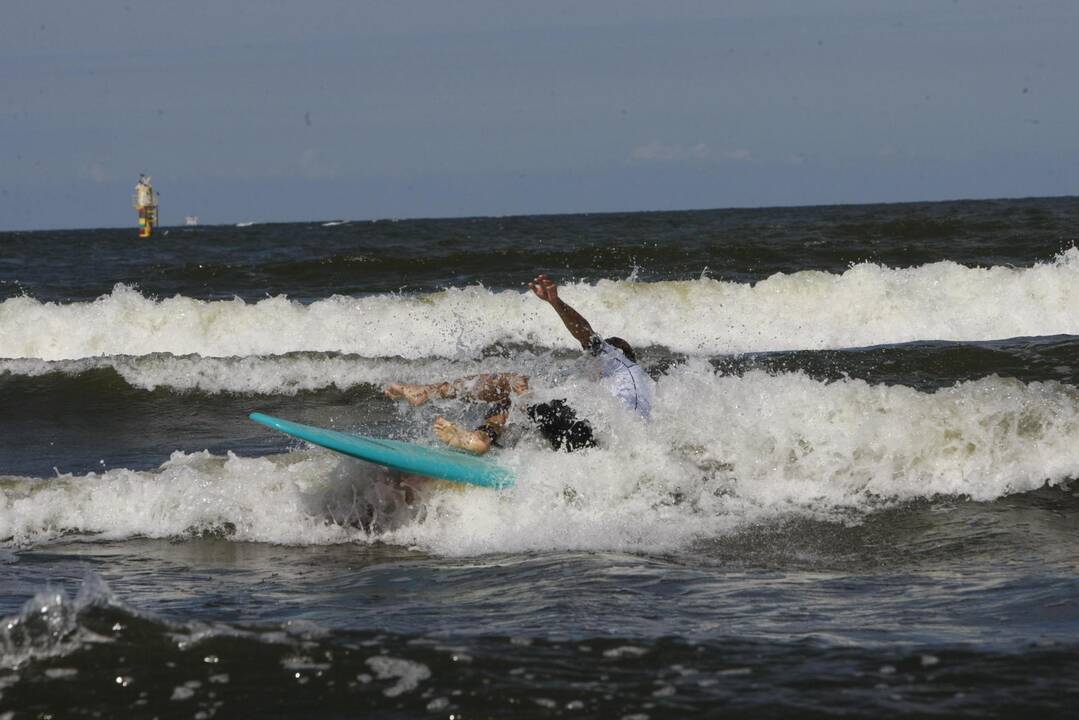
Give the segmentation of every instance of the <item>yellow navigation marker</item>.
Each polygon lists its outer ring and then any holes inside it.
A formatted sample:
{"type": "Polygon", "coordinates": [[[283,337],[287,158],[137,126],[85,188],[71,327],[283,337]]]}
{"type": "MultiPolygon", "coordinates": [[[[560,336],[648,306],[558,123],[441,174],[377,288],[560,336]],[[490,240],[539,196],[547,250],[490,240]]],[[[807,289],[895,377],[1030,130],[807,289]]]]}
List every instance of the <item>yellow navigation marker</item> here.
{"type": "Polygon", "coordinates": [[[133,205],[138,213],[139,237],[147,238],[152,236],[154,227],[158,224],[158,196],[152,186],[150,177],[140,174],[138,182],[135,187],[135,194],[133,200],[133,205]]]}

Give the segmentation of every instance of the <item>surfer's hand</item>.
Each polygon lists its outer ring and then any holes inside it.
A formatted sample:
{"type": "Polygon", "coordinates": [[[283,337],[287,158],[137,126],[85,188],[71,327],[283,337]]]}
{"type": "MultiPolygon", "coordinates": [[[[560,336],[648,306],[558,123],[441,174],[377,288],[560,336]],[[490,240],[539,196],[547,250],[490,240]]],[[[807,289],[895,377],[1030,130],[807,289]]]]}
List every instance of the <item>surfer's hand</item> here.
{"type": "Polygon", "coordinates": [[[545,274],[539,274],[533,281],[529,283],[529,287],[537,297],[549,303],[554,303],[558,301],[557,287],[556,283],[545,274]]]}

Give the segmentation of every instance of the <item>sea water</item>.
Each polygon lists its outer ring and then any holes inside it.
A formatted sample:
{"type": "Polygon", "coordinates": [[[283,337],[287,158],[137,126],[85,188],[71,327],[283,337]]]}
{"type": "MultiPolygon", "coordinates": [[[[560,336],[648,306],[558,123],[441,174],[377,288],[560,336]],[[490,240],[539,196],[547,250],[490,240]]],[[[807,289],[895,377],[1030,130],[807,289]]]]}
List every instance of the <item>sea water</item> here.
{"type": "Polygon", "coordinates": [[[1079,504],[1071,484],[1079,474],[1079,199],[1066,198],[903,205],[173,228],[146,242],[127,229],[0,234],[0,714],[155,717],[218,715],[623,717],[978,714],[1068,715],[1079,686],[1079,504]],[[512,491],[404,485],[388,471],[292,440],[245,420],[253,409],[316,425],[429,443],[436,415],[477,422],[485,408],[449,399],[415,409],[381,395],[392,381],[427,382],[490,371],[526,372],[537,399],[567,398],[597,429],[599,447],[574,454],[553,453],[529,432],[521,410],[511,412],[512,434],[496,455],[519,479],[512,491]],[[652,421],[643,424],[606,396],[556,315],[525,286],[540,271],[559,279],[561,295],[603,333],[628,339],[657,382],[652,421]]]}

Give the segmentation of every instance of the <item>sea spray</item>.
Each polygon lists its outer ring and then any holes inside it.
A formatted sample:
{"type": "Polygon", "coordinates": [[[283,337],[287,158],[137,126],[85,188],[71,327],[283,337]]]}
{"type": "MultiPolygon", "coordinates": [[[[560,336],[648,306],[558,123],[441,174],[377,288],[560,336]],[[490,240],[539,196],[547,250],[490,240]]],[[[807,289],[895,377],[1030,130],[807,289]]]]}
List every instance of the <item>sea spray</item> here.
{"type": "MultiPolygon", "coordinates": [[[[1079,473],[1079,389],[1065,385],[990,377],[929,393],[902,386],[874,386],[858,380],[818,381],[800,373],[773,375],[754,370],[741,376],[717,376],[707,362],[693,359],[659,381],[651,424],[624,413],[594,384],[586,381],[538,388],[540,398],[568,390],[580,411],[599,428],[601,447],[574,454],[552,452],[525,430],[519,408],[511,418],[521,437],[497,456],[519,479],[513,491],[441,488],[413,495],[379,494],[389,479],[372,466],[319,449],[258,458],[177,453],[156,471],[110,470],[97,474],[51,478],[2,478],[4,504],[0,509],[0,536],[10,543],[32,546],[65,535],[117,539],[138,536],[164,537],[211,533],[230,539],[301,545],[379,540],[447,555],[550,549],[617,550],[676,549],[698,540],[725,535],[746,525],[796,515],[849,522],[900,502],[955,495],[985,501],[1065,481],[1079,473]]],[[[406,410],[404,422],[426,422],[424,414],[406,410]]]]}
{"type": "MultiPolygon", "coordinates": [[[[1079,249],[1071,248],[1050,261],[1025,268],[973,268],[946,261],[900,270],[863,262],[840,274],[812,271],[778,273],[753,285],[708,279],[644,282],[602,280],[593,285],[579,283],[563,286],[562,297],[582,311],[600,333],[617,333],[638,346],[658,345],[686,354],[837,348],[923,340],[984,340],[1033,335],[1079,334],[1079,318],[1071,309],[1079,305],[1079,249]]],[[[476,285],[419,295],[334,296],[305,304],[280,296],[254,302],[197,300],[181,296],[154,300],[120,284],[110,293],[92,302],[44,303],[26,296],[0,302],[0,357],[57,360],[104,355],[193,354],[218,357],[281,354],[299,351],[332,351],[368,357],[473,357],[494,346],[507,343],[566,349],[574,346],[557,317],[525,291],[492,291],[476,285]]]]}
{"type": "Polygon", "coordinates": [[[31,359],[0,360],[0,374],[33,378],[54,375],[74,377],[97,370],[112,369],[132,388],[149,391],[161,388],[182,392],[294,395],[300,392],[330,388],[345,390],[364,384],[380,386],[399,381],[434,382],[450,377],[508,371],[536,374],[552,364],[550,356],[545,352],[546,359],[524,350],[507,357],[487,357],[479,359],[422,358],[408,362],[399,358],[370,358],[323,353],[292,353],[285,355],[230,357],[174,356],[164,353],[140,356],[105,357],[50,361],[31,359]]]}
{"type": "Polygon", "coordinates": [[[47,587],[25,602],[19,613],[0,619],[0,670],[15,669],[29,662],[66,655],[86,643],[107,641],[107,639],[89,630],[80,623],[79,615],[89,607],[100,606],[124,607],[102,579],[94,574],[88,574],[75,597],[71,598],[61,588],[47,587]]]}

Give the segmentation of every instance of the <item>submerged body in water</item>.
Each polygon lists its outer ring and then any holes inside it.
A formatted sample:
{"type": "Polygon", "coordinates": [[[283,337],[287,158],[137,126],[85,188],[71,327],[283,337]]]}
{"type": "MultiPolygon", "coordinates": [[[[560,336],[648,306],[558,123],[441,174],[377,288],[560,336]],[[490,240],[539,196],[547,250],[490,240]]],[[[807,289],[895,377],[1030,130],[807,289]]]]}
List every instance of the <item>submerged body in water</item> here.
{"type": "MultiPolygon", "coordinates": [[[[434,433],[440,441],[455,448],[477,454],[485,454],[496,444],[506,425],[515,396],[523,399],[529,391],[529,378],[516,372],[473,376],[449,382],[410,384],[392,383],[385,392],[392,399],[405,399],[415,408],[434,398],[458,398],[491,403],[482,423],[474,431],[439,416],[434,422],[434,433]]],[[[557,284],[543,273],[528,284],[534,294],[553,308],[571,336],[596,359],[593,373],[612,396],[618,399],[626,409],[646,421],[650,416],[655,383],[637,363],[634,350],[624,339],[616,337],[602,339],[583,316],[557,296],[557,284]]],[[[526,415],[555,450],[573,451],[596,446],[595,436],[590,421],[578,417],[577,413],[563,398],[526,406],[526,415]]]]}
{"type": "MultiPolygon", "coordinates": [[[[1074,479],[1079,470],[1079,253],[1073,247],[1079,199],[370,223],[181,228],[133,253],[128,230],[0,234],[7,256],[0,263],[0,587],[0,712],[55,713],[57,697],[79,712],[142,715],[223,712],[493,714],[670,717],[720,709],[729,714],[1066,714],[1079,640],[1074,479]],[[425,442],[438,414],[468,412],[439,398],[418,407],[392,403],[382,392],[393,381],[424,384],[481,373],[526,374],[537,402],[566,398],[597,429],[598,446],[567,455],[528,433],[498,452],[518,480],[512,491],[415,487],[360,461],[292,443],[245,420],[252,408],[339,430],[425,442]],[[657,383],[647,426],[589,378],[572,335],[523,286],[536,267],[568,278],[560,293],[595,325],[623,335],[657,383]],[[489,250],[482,266],[465,252],[479,237],[489,250]]],[[[509,425],[528,423],[523,407],[510,410],[509,425]]]]}

